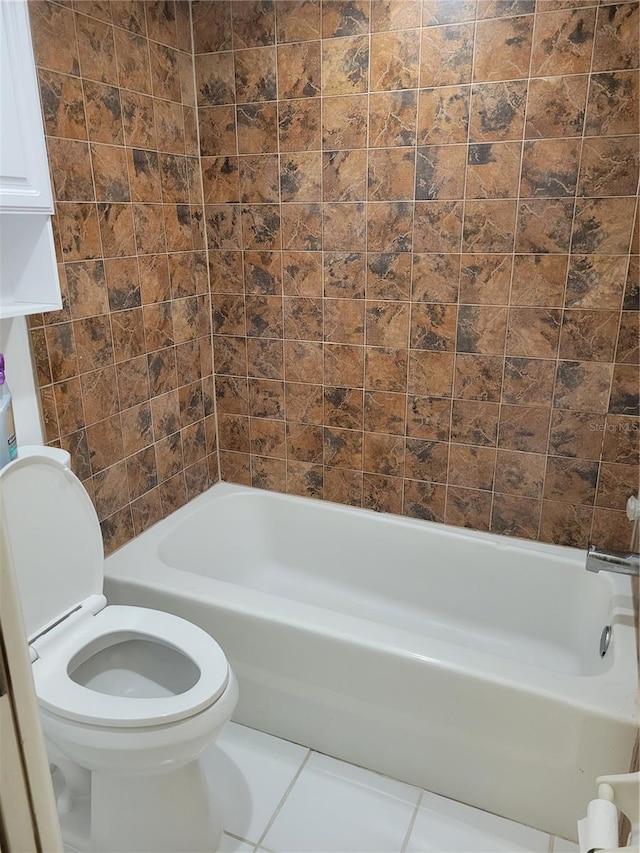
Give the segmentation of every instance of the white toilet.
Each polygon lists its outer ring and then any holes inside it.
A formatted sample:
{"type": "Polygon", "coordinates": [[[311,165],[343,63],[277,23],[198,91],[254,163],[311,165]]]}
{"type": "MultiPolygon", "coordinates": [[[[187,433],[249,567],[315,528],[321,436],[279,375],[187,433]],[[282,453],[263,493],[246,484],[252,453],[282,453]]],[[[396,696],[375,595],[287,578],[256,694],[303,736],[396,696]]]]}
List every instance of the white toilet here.
{"type": "Polygon", "coordinates": [[[140,607],[108,606],[103,593],[103,546],[98,518],[87,492],[68,466],[68,454],[57,449],[43,448],[10,464],[0,471],[0,489],[7,520],[44,731],[47,744],[65,843],[79,851],[173,853],[216,851],[223,831],[198,760],[201,751],[213,742],[232,716],[238,697],[237,682],[221,648],[207,633],[180,617],[140,607]]]}

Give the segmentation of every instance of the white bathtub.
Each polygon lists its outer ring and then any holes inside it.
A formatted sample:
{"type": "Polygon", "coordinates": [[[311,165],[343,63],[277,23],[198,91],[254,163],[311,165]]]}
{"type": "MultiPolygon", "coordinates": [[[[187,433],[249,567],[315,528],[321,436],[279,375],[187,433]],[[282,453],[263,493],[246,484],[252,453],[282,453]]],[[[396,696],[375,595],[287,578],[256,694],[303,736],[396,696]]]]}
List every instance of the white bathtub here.
{"type": "Polygon", "coordinates": [[[620,576],[586,573],[581,552],[220,483],[106,559],[106,592],[110,602],[144,605],[176,613],[207,629],[223,646],[240,682],[240,700],[234,720],[549,832],[575,839],[575,823],[593,794],[596,775],[628,771],[636,728],[636,656],[630,581],[620,576]],[[607,623],[613,625],[613,639],[605,658],[599,656],[600,634],[607,623]]]}

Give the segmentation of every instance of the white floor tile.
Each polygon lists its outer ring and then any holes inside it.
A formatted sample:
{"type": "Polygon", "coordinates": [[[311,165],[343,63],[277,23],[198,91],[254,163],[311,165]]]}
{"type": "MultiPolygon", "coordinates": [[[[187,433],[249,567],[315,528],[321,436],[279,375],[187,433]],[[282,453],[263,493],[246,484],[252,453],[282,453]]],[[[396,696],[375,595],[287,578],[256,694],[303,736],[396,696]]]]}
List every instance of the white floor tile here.
{"type": "Polygon", "coordinates": [[[425,791],[408,843],[407,853],[484,853],[548,853],[550,835],[425,791]]]}
{"type": "Polygon", "coordinates": [[[203,753],[202,760],[214,800],[219,808],[225,830],[255,844],[259,839],[283,796],[308,753],[306,748],[236,724],[230,723],[217,742],[203,753]]]}
{"type": "Polygon", "coordinates": [[[399,853],[419,796],[419,789],[317,753],[313,753],[301,773],[263,841],[263,847],[278,853],[304,853],[308,851],[321,851],[327,853],[399,853]]]}
{"type": "Polygon", "coordinates": [[[241,841],[226,834],[224,834],[220,845],[218,849],[218,853],[252,853],[254,846],[241,841]]]}
{"type": "Polygon", "coordinates": [[[554,837],[553,853],[579,853],[579,846],[575,843],[558,837],[554,837]]]}

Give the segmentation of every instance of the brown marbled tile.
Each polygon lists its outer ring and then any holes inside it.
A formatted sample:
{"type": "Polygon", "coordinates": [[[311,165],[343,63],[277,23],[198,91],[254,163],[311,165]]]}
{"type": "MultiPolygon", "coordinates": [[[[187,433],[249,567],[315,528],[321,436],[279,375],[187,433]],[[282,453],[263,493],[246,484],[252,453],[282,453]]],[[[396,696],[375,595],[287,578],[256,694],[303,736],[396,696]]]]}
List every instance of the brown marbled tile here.
{"type": "Polygon", "coordinates": [[[466,151],[464,146],[457,145],[418,147],[416,158],[416,171],[415,194],[416,199],[456,199],[462,197],[464,188],[466,151]]]}
{"type": "Polygon", "coordinates": [[[278,115],[279,143],[280,151],[304,151],[321,149],[321,100],[313,98],[303,98],[278,103],[278,115]]]}
{"type": "Polygon", "coordinates": [[[275,103],[257,103],[237,106],[237,135],[238,153],[243,154],[259,154],[277,151],[278,143],[277,114],[277,108],[275,103]]]}
{"type": "Polygon", "coordinates": [[[109,309],[109,302],[105,277],[105,270],[103,261],[86,261],[67,265],[66,272],[70,312],[73,319],[106,313],[109,309]]]}
{"type": "Polygon", "coordinates": [[[323,389],[322,385],[293,382],[286,382],[285,386],[286,408],[286,415],[288,423],[299,422],[306,424],[323,424],[323,389]]]}
{"type": "Polygon", "coordinates": [[[370,21],[370,0],[325,0],[322,4],[321,33],[324,39],[355,35],[368,33],[370,21]]]}
{"type": "Polygon", "coordinates": [[[422,25],[428,27],[459,22],[470,21],[474,20],[476,15],[476,0],[422,0],[422,25]]]}
{"type": "Polygon", "coordinates": [[[615,364],[611,386],[611,395],[608,412],[613,414],[640,416],[640,397],[638,393],[640,386],[640,371],[637,365],[625,364],[615,364]]]}
{"type": "Polygon", "coordinates": [[[178,385],[176,363],[175,347],[170,347],[147,354],[147,362],[150,391],[152,397],[163,394],[166,395],[177,389],[178,385]]]}
{"type": "Polygon", "coordinates": [[[214,359],[216,373],[235,375],[244,375],[248,373],[247,356],[247,340],[243,337],[222,336],[214,335],[213,339],[214,359]]]}
{"type": "Polygon", "coordinates": [[[466,184],[465,193],[467,198],[509,198],[516,197],[520,165],[521,147],[519,143],[486,143],[469,145],[467,156],[466,184]]]}
{"type": "MultiPolygon", "coordinates": [[[[44,437],[47,442],[59,441],[61,430],[58,420],[56,405],[56,388],[51,385],[39,388],[39,400],[40,410],[42,414],[42,425],[44,437]]],[[[82,422],[83,416],[80,403],[78,421],[82,422]]],[[[68,425],[73,428],[72,424],[68,425]]]]}
{"type": "Polygon", "coordinates": [[[205,204],[217,204],[240,201],[240,186],[239,181],[238,158],[234,157],[220,157],[216,158],[202,158],[202,176],[205,204]]]}
{"type": "Polygon", "coordinates": [[[568,277],[565,298],[565,306],[573,308],[619,309],[623,295],[625,258],[621,256],[597,255],[571,255],[569,263],[568,277]]]}
{"type": "Polygon", "coordinates": [[[597,461],[600,457],[603,441],[605,421],[605,416],[586,412],[578,412],[554,409],[552,413],[551,426],[549,436],[549,453],[557,456],[572,457],[597,461]]]}
{"type": "MultiPolygon", "coordinates": [[[[135,229],[135,244],[138,254],[154,254],[166,251],[167,246],[166,242],[165,225],[162,204],[145,204],[137,203],[127,207],[130,212],[133,207],[133,219],[132,224],[135,229]]],[[[125,218],[124,205],[104,205],[99,206],[101,231],[104,246],[105,235],[113,249],[109,254],[113,256],[136,254],[132,246],[125,242],[128,231],[128,223],[125,218]],[[122,251],[117,251],[119,243],[124,247],[122,251]],[[130,250],[124,252],[125,247],[130,250]]]]}
{"type": "Polygon", "coordinates": [[[467,444],[479,446],[495,446],[497,442],[499,407],[498,403],[482,401],[454,399],[452,405],[451,434],[451,442],[459,444],[467,444]]]}
{"type": "Polygon", "coordinates": [[[249,400],[248,381],[246,377],[227,377],[218,375],[216,378],[216,401],[218,416],[221,414],[239,414],[248,415],[249,411],[249,400]]]}
{"type": "Polygon", "coordinates": [[[366,206],[367,226],[367,247],[369,252],[410,252],[412,247],[413,215],[413,204],[405,201],[389,202],[370,203],[366,206]]]}
{"type": "Polygon", "coordinates": [[[60,446],[64,449],[68,450],[71,456],[71,461],[72,469],[78,478],[84,481],[91,476],[91,471],[88,446],[86,435],[86,430],[82,429],[70,435],[61,437],[60,446]]]}
{"type": "Polygon", "coordinates": [[[138,35],[119,28],[114,28],[114,36],[117,64],[118,78],[117,82],[121,88],[151,96],[151,76],[147,40],[138,35]]]}
{"type": "Polygon", "coordinates": [[[279,174],[279,161],[277,155],[257,155],[239,157],[239,181],[241,201],[246,204],[278,203],[280,199],[279,174]]]}
{"type": "Polygon", "coordinates": [[[545,12],[539,13],[536,17],[536,29],[532,55],[531,76],[536,77],[584,73],[590,70],[594,40],[596,9],[571,9],[545,12]]]}
{"type": "MultiPolygon", "coordinates": [[[[324,382],[330,385],[353,387],[362,387],[364,374],[364,347],[354,346],[337,343],[325,343],[323,348],[324,356],[324,382]]],[[[313,374],[309,373],[299,378],[303,381],[320,381],[323,376],[318,377],[318,369],[314,363],[313,374]]],[[[313,345],[317,352],[319,345],[313,345]]],[[[306,344],[305,349],[310,345],[306,344]]],[[[322,368],[322,361],[319,367],[322,368]]]]}
{"type": "Polygon", "coordinates": [[[285,421],[262,418],[249,418],[250,440],[250,453],[262,456],[284,459],[286,455],[285,421]]]}
{"type": "Polygon", "coordinates": [[[524,15],[534,13],[536,8],[536,0],[479,0],[477,10],[477,18],[480,20],[491,18],[497,18],[514,15],[524,15]]]}
{"type": "Polygon", "coordinates": [[[514,236],[514,229],[516,214],[516,202],[512,200],[492,200],[468,200],[465,205],[462,250],[468,252],[505,253],[513,250],[514,236]]]}
{"type": "Polygon", "coordinates": [[[517,140],[522,138],[527,92],[527,82],[515,80],[506,82],[475,83],[472,88],[470,127],[469,133],[470,141],[481,142],[517,140]]]}
{"type": "Polygon", "coordinates": [[[45,329],[46,346],[52,382],[58,382],[76,376],[79,372],[73,326],[71,322],[50,326],[45,329]]]}
{"type": "MultiPolygon", "coordinates": [[[[452,393],[454,356],[452,352],[446,352],[426,350],[412,350],[409,353],[408,372],[406,376],[406,387],[409,394],[420,396],[450,397],[452,393]]],[[[401,380],[398,376],[397,388],[392,390],[404,390],[404,375],[401,380]]]]}
{"type": "Polygon", "coordinates": [[[555,307],[563,306],[565,283],[567,276],[567,255],[515,255],[514,260],[513,277],[510,300],[513,305],[525,305],[555,307]]]}
{"type": "Polygon", "coordinates": [[[610,137],[586,138],[583,145],[580,167],[580,176],[577,193],[582,196],[618,196],[633,195],[637,187],[640,164],[640,154],[637,137],[610,137]]]}
{"type": "Polygon", "coordinates": [[[382,475],[365,473],[363,477],[363,507],[374,511],[400,514],[402,510],[403,492],[403,482],[401,478],[382,475]]]}
{"type": "Polygon", "coordinates": [[[553,140],[526,141],[524,144],[522,162],[522,175],[520,185],[520,197],[525,198],[538,198],[571,197],[575,195],[580,157],[580,142],[568,139],[551,139],[553,140]]]}
{"type": "Polygon", "coordinates": [[[589,411],[599,413],[606,412],[612,374],[612,366],[608,364],[574,361],[563,361],[558,364],[554,394],[554,407],[576,411],[589,411]]]}
{"type": "Polygon", "coordinates": [[[48,353],[44,328],[39,327],[30,329],[30,337],[35,375],[39,388],[49,385],[53,382],[51,371],[51,367],[48,353]]]}
{"type": "Polygon", "coordinates": [[[397,302],[377,302],[368,300],[366,304],[366,340],[368,345],[392,347],[401,347],[407,345],[409,326],[409,303],[397,302]]]}
{"type": "Polygon", "coordinates": [[[455,303],[458,299],[458,284],[460,269],[460,254],[429,254],[413,253],[412,258],[411,300],[432,303],[455,303]]]}
{"type": "Polygon", "coordinates": [[[444,519],[446,524],[485,531],[489,531],[492,497],[490,493],[458,487],[450,486],[447,489],[447,499],[444,519]]]}
{"type": "Polygon", "coordinates": [[[403,514],[408,517],[421,519],[429,521],[442,522],[444,518],[446,493],[445,485],[413,480],[404,480],[403,514]]]}
{"type": "Polygon", "coordinates": [[[210,2],[210,0],[195,0],[191,5],[191,10],[193,25],[193,48],[195,54],[216,52],[231,49],[232,43],[231,14],[231,4],[226,0],[222,2],[210,2]]]}
{"type": "Polygon", "coordinates": [[[138,0],[121,0],[121,2],[114,4],[110,4],[110,10],[113,23],[117,26],[135,33],[144,34],[146,31],[145,8],[143,3],[138,0]]]}
{"type": "Polygon", "coordinates": [[[449,442],[450,438],[451,400],[438,398],[409,395],[407,399],[406,428],[406,435],[410,437],[449,442]]]}
{"type": "Polygon", "coordinates": [[[496,449],[489,447],[478,447],[456,444],[450,446],[448,477],[448,482],[453,485],[488,491],[493,490],[496,449]]]}
{"type": "Polygon", "coordinates": [[[281,246],[281,236],[280,217],[278,205],[272,204],[262,204],[242,207],[242,231],[244,247],[248,249],[278,250],[281,246]]]}
{"type": "Polygon", "coordinates": [[[507,357],[505,361],[505,370],[503,382],[502,399],[504,403],[526,406],[550,406],[554,389],[554,380],[555,368],[554,361],[528,358],[507,357]]]}
{"type": "Polygon", "coordinates": [[[433,482],[446,483],[449,451],[449,445],[445,442],[429,441],[413,438],[407,438],[404,462],[404,477],[411,479],[433,482]]]}
{"type": "Polygon", "coordinates": [[[245,335],[245,301],[243,295],[215,294],[212,297],[212,318],[214,334],[245,335]]]}
{"type": "MultiPolygon", "coordinates": [[[[126,467],[124,461],[119,462],[97,472],[93,477],[94,501],[98,517],[101,522],[123,508],[129,499],[126,472],[126,467]]],[[[108,532],[113,533],[113,529],[108,532]]]]}
{"type": "Polygon", "coordinates": [[[506,345],[506,353],[513,356],[543,358],[556,358],[558,354],[562,313],[559,309],[530,307],[515,308],[511,307],[509,311],[506,345]]]}
{"type": "Polygon", "coordinates": [[[248,295],[245,299],[246,325],[246,333],[248,337],[283,338],[283,313],[282,298],[278,296],[248,295]]]}
{"type": "Polygon", "coordinates": [[[81,73],[82,77],[114,85],[118,85],[118,72],[116,64],[114,37],[114,29],[110,25],[88,17],[76,15],[76,36],[81,73]]]}
{"type": "Polygon", "coordinates": [[[363,434],[359,431],[325,427],[323,432],[324,454],[324,463],[333,467],[345,468],[360,471],[362,467],[363,434]]]}
{"type": "Polygon", "coordinates": [[[545,472],[546,458],[543,454],[529,453],[499,449],[497,452],[495,481],[494,488],[497,493],[532,498],[541,498],[545,472]]]}
{"type": "Polygon", "coordinates": [[[232,0],[232,24],[233,40],[235,48],[250,47],[273,44],[275,40],[275,3],[271,0],[232,0]]]}
{"type": "Polygon", "coordinates": [[[73,321],[73,329],[79,372],[81,373],[94,368],[105,366],[114,362],[113,341],[110,322],[107,314],[73,321]]]}
{"type": "Polygon", "coordinates": [[[454,86],[420,90],[418,97],[417,145],[462,143],[467,141],[468,128],[469,124],[470,90],[469,86],[454,86]]]}
{"type": "Polygon", "coordinates": [[[194,422],[200,420],[204,417],[204,407],[203,390],[201,381],[197,381],[185,386],[181,386],[178,391],[180,418],[180,424],[182,428],[194,422]]]}
{"type": "MultiPolygon", "coordinates": [[[[341,354],[337,351],[343,347],[337,344],[323,345],[319,342],[285,341],[285,377],[288,381],[315,384],[323,382],[323,356],[327,357],[327,364],[332,362],[335,369],[336,381],[340,381],[336,377],[341,372],[337,368],[341,354]]],[[[353,352],[352,356],[346,355],[346,364],[352,366],[358,362],[358,348],[350,348],[353,352]]],[[[358,384],[358,380],[356,375],[352,384],[358,384]]],[[[333,374],[327,378],[333,382],[333,374]]]]}
{"type": "Polygon", "coordinates": [[[235,155],[237,152],[235,108],[231,105],[199,109],[200,153],[205,156],[235,155]]]}
{"type": "Polygon", "coordinates": [[[324,392],[324,414],[323,418],[325,426],[336,427],[353,430],[363,430],[363,390],[325,385],[324,392]]]}
{"type": "Polygon", "coordinates": [[[405,390],[407,381],[407,350],[403,348],[381,348],[367,346],[365,350],[365,369],[364,388],[400,392],[405,390]]]}
{"type": "Polygon", "coordinates": [[[322,257],[321,253],[301,252],[283,252],[282,260],[283,270],[283,291],[286,296],[322,296],[322,257]]]}
{"type": "Polygon", "coordinates": [[[398,300],[408,300],[411,292],[412,264],[412,257],[406,253],[368,253],[367,261],[366,296],[371,299],[398,300]]]}
{"type": "Polygon", "coordinates": [[[420,29],[415,29],[398,31],[375,33],[371,37],[370,77],[369,86],[371,91],[383,91],[407,89],[414,89],[418,86],[419,76],[420,44],[420,29]]]}
{"type": "Polygon", "coordinates": [[[411,331],[410,344],[411,348],[451,352],[455,351],[456,337],[457,309],[455,305],[424,303],[413,303],[411,314],[411,331]]]}
{"type": "Polygon", "coordinates": [[[229,52],[198,55],[194,59],[197,100],[198,106],[216,106],[233,103],[235,94],[234,65],[233,53],[229,52]]]}
{"type": "Polygon", "coordinates": [[[640,465],[640,422],[638,417],[623,415],[608,414],[606,418],[602,454],[602,461],[621,463],[628,465],[640,465]]]}
{"type": "Polygon", "coordinates": [[[135,202],[162,202],[162,186],[157,153],[153,151],[144,150],[136,148],[126,148],[128,179],[131,200],[135,202]]]}
{"type": "Polygon", "coordinates": [[[598,474],[598,463],[594,461],[582,460],[549,456],[547,460],[544,488],[544,499],[589,506],[593,505],[595,499],[598,474]]]}
{"type": "Polygon", "coordinates": [[[630,68],[637,68],[639,64],[639,44],[640,22],[639,6],[637,2],[624,3],[607,5],[599,10],[595,38],[592,69],[596,72],[630,68]]]}
{"type": "Polygon", "coordinates": [[[545,77],[530,80],[529,86],[525,135],[528,139],[541,138],[581,136],[584,124],[587,93],[589,77],[585,75],[545,77]]]}
{"type": "Polygon", "coordinates": [[[89,148],[86,142],[65,139],[49,138],[47,144],[48,155],[52,173],[56,201],[91,201],[95,199],[89,148]]]}
{"type": "Polygon", "coordinates": [[[297,42],[318,39],[321,35],[321,23],[320,0],[276,0],[276,23],[277,39],[278,43],[291,42],[297,42]]]}
{"type": "Polygon", "coordinates": [[[533,15],[520,16],[478,21],[476,26],[474,58],[474,81],[481,82],[507,80],[528,76],[533,34],[533,15]]]}
{"type": "Polygon", "coordinates": [[[259,294],[277,296],[281,295],[282,289],[281,255],[277,252],[245,252],[243,260],[244,270],[245,294],[259,294]]]}
{"type": "Polygon", "coordinates": [[[286,484],[287,493],[310,498],[323,498],[323,468],[321,464],[310,464],[287,459],[286,484]]]}
{"type": "Polygon", "coordinates": [[[285,337],[289,339],[310,340],[323,340],[323,324],[322,301],[316,298],[302,297],[285,298],[284,308],[285,337]]]}
{"type": "MultiPolygon", "coordinates": [[[[148,96],[140,93],[118,90],[108,87],[114,93],[119,93],[119,98],[99,99],[86,99],[85,106],[92,137],[96,141],[115,142],[119,141],[112,138],[114,123],[114,111],[118,111],[118,104],[120,104],[125,143],[130,146],[149,149],[156,147],[156,135],[153,108],[153,100],[148,96]]],[[[96,87],[103,84],[91,84],[96,87]]],[[[85,95],[88,90],[85,84],[85,95]]]]}
{"type": "Polygon", "coordinates": [[[323,250],[335,251],[356,252],[363,251],[366,246],[366,209],[364,203],[328,203],[323,205],[323,250]]]}
{"type": "Polygon", "coordinates": [[[181,104],[155,99],[153,100],[158,150],[180,154],[185,154],[185,139],[184,112],[181,104]]]}
{"type": "Polygon", "coordinates": [[[561,359],[607,362],[613,361],[620,316],[618,311],[566,310],[563,315],[562,324],[562,331],[559,355],[561,359]]]}
{"type": "Polygon", "coordinates": [[[163,482],[176,475],[183,467],[183,460],[180,433],[177,432],[157,442],[155,446],[156,460],[156,469],[158,481],[163,482]]]}
{"type": "Polygon", "coordinates": [[[324,315],[324,340],[333,342],[358,345],[364,345],[364,301],[357,299],[344,300],[340,299],[329,299],[325,297],[323,305],[324,315]]]}
{"type": "Polygon", "coordinates": [[[410,146],[416,143],[417,94],[415,90],[404,90],[396,92],[382,92],[372,93],[369,98],[369,148],[381,148],[393,146],[410,146]]]}
{"type": "Polygon", "coordinates": [[[362,471],[358,471],[333,467],[325,467],[323,480],[324,486],[324,499],[348,505],[357,506],[362,506],[363,476],[362,471]]]}
{"type": "Polygon", "coordinates": [[[29,11],[34,52],[37,66],[70,75],[79,76],[80,70],[73,11],[48,0],[41,2],[29,3],[29,11]]]}
{"type": "MultiPolygon", "coordinates": [[[[115,464],[124,458],[124,453],[120,415],[116,415],[88,426],[86,431],[92,471],[94,475],[115,464]]],[[[126,496],[123,503],[127,502],[126,496]]]]}
{"type": "Polygon", "coordinates": [[[162,519],[162,511],[159,492],[158,489],[153,489],[131,503],[131,511],[135,536],[138,535],[162,519]]]}
{"type": "Polygon", "coordinates": [[[323,197],[325,201],[360,201],[366,199],[367,177],[367,150],[354,150],[342,151],[324,152],[322,162],[323,166],[322,179],[323,197]]]}
{"type": "Polygon", "coordinates": [[[116,202],[131,202],[131,197],[128,178],[128,169],[125,149],[121,147],[91,143],[91,159],[96,196],[98,201],[116,202]]]}
{"type": "Polygon", "coordinates": [[[574,504],[543,500],[540,522],[539,539],[542,541],[564,546],[586,548],[589,541],[593,512],[592,508],[574,504]]]}
{"type": "Polygon", "coordinates": [[[179,5],[172,0],[152,0],[145,4],[145,12],[148,37],[152,39],[166,45],[177,47],[178,42],[176,5],[179,5]]]}
{"type": "Polygon", "coordinates": [[[473,62],[474,34],[474,26],[470,23],[461,23],[441,27],[423,28],[421,38],[421,60],[419,84],[421,88],[456,85],[470,82],[473,62]]]}
{"type": "Polygon", "coordinates": [[[493,304],[504,305],[508,303],[512,266],[512,256],[499,254],[481,254],[465,254],[461,256],[460,279],[460,294],[459,299],[461,303],[476,304],[493,304]]]}
{"type": "Polygon", "coordinates": [[[318,251],[322,248],[322,232],[323,224],[321,204],[310,203],[308,204],[286,204],[281,209],[282,244],[283,250],[318,251]]]}
{"type": "Polygon", "coordinates": [[[571,238],[572,219],[574,203],[572,199],[532,199],[519,203],[515,250],[519,253],[564,253],[568,251],[571,238]]]}
{"type": "Polygon", "coordinates": [[[368,201],[384,201],[398,199],[413,199],[414,193],[414,176],[415,156],[414,149],[406,148],[384,148],[370,150],[368,156],[368,201]]]}
{"type": "Polygon", "coordinates": [[[355,36],[346,38],[322,41],[322,94],[326,96],[337,95],[350,95],[367,91],[369,83],[369,38],[364,36],[355,36]]]}
{"type": "Polygon", "coordinates": [[[129,492],[130,501],[132,501],[149,491],[157,485],[157,474],[154,448],[150,446],[127,458],[126,463],[129,492]]]}
{"type": "Polygon", "coordinates": [[[323,148],[330,150],[337,149],[364,148],[367,144],[368,122],[368,95],[350,95],[345,97],[324,97],[322,103],[322,138],[323,148]]]}
{"type": "Polygon", "coordinates": [[[533,452],[543,454],[547,451],[550,417],[550,409],[516,405],[508,405],[503,403],[500,411],[498,441],[498,447],[515,450],[533,452]]]}
{"type": "Polygon", "coordinates": [[[321,77],[321,57],[319,40],[281,45],[277,47],[277,93],[279,99],[311,98],[320,95],[321,77]]]}
{"type": "Polygon", "coordinates": [[[143,320],[143,311],[139,308],[111,312],[111,328],[113,339],[114,356],[116,363],[141,355],[145,350],[145,334],[143,320]]]}
{"type": "MultiPolygon", "coordinates": [[[[170,299],[170,280],[167,259],[166,255],[147,255],[138,258],[138,263],[141,298],[142,304],[165,301],[170,299]]],[[[107,263],[107,272],[110,267],[107,263]]]]}
{"type": "Polygon", "coordinates": [[[498,356],[490,356],[473,354],[457,353],[455,361],[455,373],[454,396],[459,398],[493,402],[499,402],[501,390],[503,365],[503,359],[498,356]]]}
{"type": "Polygon", "coordinates": [[[184,472],[180,472],[159,485],[158,490],[160,497],[163,514],[165,517],[186,504],[188,499],[184,472]]]}
{"type": "Polygon", "coordinates": [[[534,540],[537,536],[541,512],[541,501],[517,496],[495,494],[492,507],[490,531],[494,533],[534,540]]]}
{"type": "Polygon", "coordinates": [[[580,253],[624,254],[628,252],[633,221],[632,217],[635,204],[633,198],[598,198],[594,199],[578,199],[576,203],[572,239],[572,251],[580,253]]]}
{"type": "Polygon", "coordinates": [[[151,78],[153,95],[157,98],[162,98],[178,102],[181,102],[181,82],[180,78],[178,52],[170,47],[150,41],[149,45],[151,78]]]}
{"type": "Polygon", "coordinates": [[[620,325],[616,347],[615,358],[616,363],[624,363],[637,364],[640,359],[640,314],[636,311],[623,311],[620,320],[620,325]]]}
{"type": "Polygon", "coordinates": [[[53,399],[41,391],[41,399],[46,416],[45,425],[49,431],[58,427],[60,436],[71,433],[84,427],[84,413],[82,407],[82,402],[80,382],[77,376],[53,385],[53,399]],[[55,417],[57,411],[57,421],[55,417]]]}
{"type": "Polygon", "coordinates": [[[306,463],[322,463],[323,455],[323,431],[321,426],[307,423],[297,423],[289,421],[287,425],[286,436],[287,458],[306,463]]]}
{"type": "Polygon", "coordinates": [[[280,198],[283,203],[294,202],[312,202],[321,200],[322,192],[322,156],[319,152],[308,152],[292,153],[280,156],[280,198]]]}
{"type": "Polygon", "coordinates": [[[636,71],[613,71],[605,73],[592,74],[590,78],[590,87],[586,110],[585,135],[590,136],[632,134],[637,132],[639,117],[640,93],[640,73],[636,71]]]}
{"type": "Polygon", "coordinates": [[[371,32],[379,32],[393,30],[409,29],[421,26],[422,13],[421,0],[373,0],[371,8],[371,32]]]}
{"type": "Polygon", "coordinates": [[[38,80],[45,127],[45,131],[49,136],[62,137],[69,139],[87,139],[87,132],[82,85],[79,79],[73,77],[42,69],[38,69],[38,80]]]}
{"type": "Polygon", "coordinates": [[[122,409],[126,409],[147,401],[150,396],[149,373],[147,366],[147,358],[144,355],[116,364],[117,389],[122,409]]]}
{"type": "Polygon", "coordinates": [[[365,432],[363,447],[363,472],[396,477],[402,477],[404,468],[404,437],[396,435],[388,435],[377,433],[365,432]]]}
{"type": "Polygon", "coordinates": [[[432,201],[424,202],[420,201],[415,204],[413,251],[418,252],[458,252],[460,248],[460,243],[462,231],[462,204],[457,201],[432,201]]]}

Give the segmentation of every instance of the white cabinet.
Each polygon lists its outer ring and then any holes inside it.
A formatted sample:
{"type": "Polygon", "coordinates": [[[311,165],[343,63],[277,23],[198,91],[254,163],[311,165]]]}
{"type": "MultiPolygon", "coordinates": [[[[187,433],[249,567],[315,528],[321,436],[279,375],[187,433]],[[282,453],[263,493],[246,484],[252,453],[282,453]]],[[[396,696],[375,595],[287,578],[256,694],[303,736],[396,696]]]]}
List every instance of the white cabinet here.
{"type": "Polygon", "coordinates": [[[0,208],[4,212],[40,212],[53,213],[53,206],[37,83],[30,33],[27,4],[24,0],[0,0],[0,208]]]}
{"type": "Polygon", "coordinates": [[[54,310],[62,307],[51,221],[53,204],[37,81],[26,0],[0,0],[0,319],[54,310]]]}

